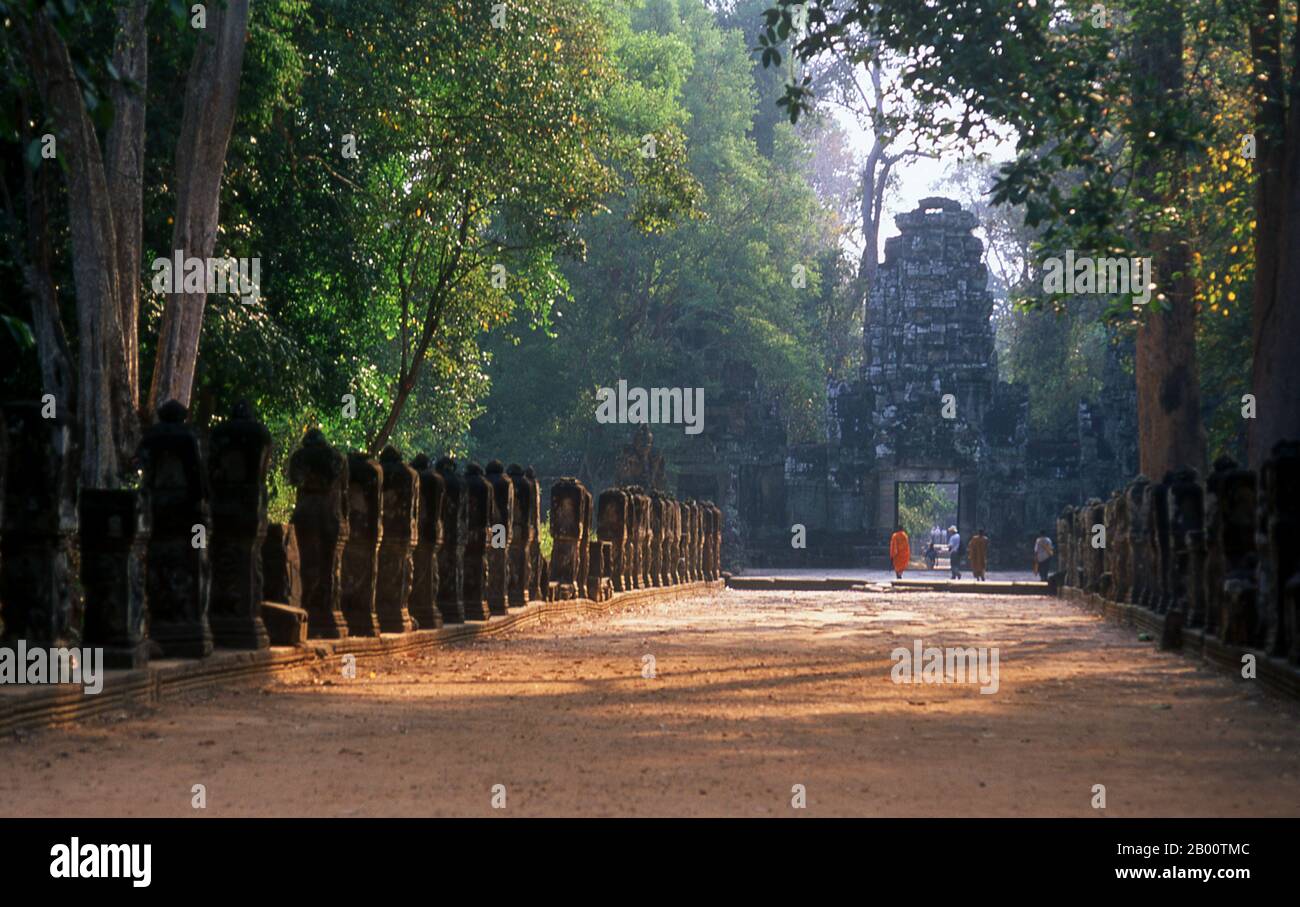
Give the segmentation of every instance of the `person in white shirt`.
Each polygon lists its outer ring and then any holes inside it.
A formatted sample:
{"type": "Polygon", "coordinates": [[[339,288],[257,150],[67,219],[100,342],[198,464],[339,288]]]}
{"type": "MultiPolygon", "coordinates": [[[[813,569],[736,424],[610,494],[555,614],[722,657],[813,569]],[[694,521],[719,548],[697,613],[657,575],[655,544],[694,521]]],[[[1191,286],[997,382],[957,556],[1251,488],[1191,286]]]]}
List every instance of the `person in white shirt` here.
{"type": "Polygon", "coordinates": [[[960,560],[962,553],[962,539],[955,525],[948,528],[949,535],[948,540],[951,575],[951,579],[961,579],[960,564],[960,560]]]}
{"type": "Polygon", "coordinates": [[[1047,580],[1049,562],[1055,553],[1052,542],[1045,532],[1041,532],[1034,544],[1034,573],[1041,580],[1047,580]]]}

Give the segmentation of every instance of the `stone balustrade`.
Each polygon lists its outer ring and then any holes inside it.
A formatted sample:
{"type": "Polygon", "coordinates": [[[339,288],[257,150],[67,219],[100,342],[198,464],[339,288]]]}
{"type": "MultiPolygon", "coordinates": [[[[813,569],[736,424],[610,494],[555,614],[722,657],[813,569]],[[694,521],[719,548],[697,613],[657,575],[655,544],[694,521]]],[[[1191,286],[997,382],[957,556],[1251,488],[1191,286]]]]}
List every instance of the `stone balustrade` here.
{"type": "Polygon", "coordinates": [[[1139,606],[1163,619],[1163,645],[1177,648],[1186,629],[1228,645],[1259,650],[1272,657],[1300,666],[1300,470],[1300,442],[1286,441],[1276,444],[1258,472],[1240,467],[1232,458],[1219,458],[1204,481],[1195,469],[1183,468],[1166,473],[1157,483],[1141,475],[1103,501],[1094,498],[1081,507],[1065,507],[1057,521],[1059,565],[1052,578],[1058,586],[1094,593],[1109,601],[1139,606]]]}
{"type": "MultiPolygon", "coordinates": [[[[541,489],[534,467],[471,464],[459,475],[454,459],[417,456],[408,463],[391,445],[376,459],[335,449],[319,429],[308,430],[285,466],[297,500],[289,523],[268,523],[267,477],[272,459],[272,438],[247,404],[241,403],[201,441],[180,404],[169,400],[141,438],[139,488],[78,489],[69,466],[69,426],[42,416],[39,404],[6,404],[0,432],[0,647],[18,641],[103,647],[109,666],[140,668],[153,656],[203,658],[217,648],[249,649],[406,632],[503,615],[530,602],[583,598],[602,602],[621,592],[720,579],[722,512],[713,505],[631,485],[608,489],[596,498],[576,477],[557,480],[550,490],[551,557],[541,551],[541,489]],[[81,595],[72,594],[74,564],[80,566],[81,595]]],[[[1229,573],[1238,566],[1235,553],[1225,560],[1229,573]]],[[[1270,536],[1285,542],[1285,524],[1270,536]]]]}

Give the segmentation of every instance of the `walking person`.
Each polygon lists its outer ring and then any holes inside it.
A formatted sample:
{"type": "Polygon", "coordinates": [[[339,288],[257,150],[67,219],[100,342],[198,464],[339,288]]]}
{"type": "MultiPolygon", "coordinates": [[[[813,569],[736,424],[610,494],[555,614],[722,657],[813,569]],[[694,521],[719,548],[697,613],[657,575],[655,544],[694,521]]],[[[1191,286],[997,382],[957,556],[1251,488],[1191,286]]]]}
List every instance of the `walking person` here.
{"type": "Polygon", "coordinates": [[[984,529],[980,528],[972,538],[968,545],[971,570],[975,579],[981,582],[985,580],[988,540],[984,529]]]}
{"type": "Polygon", "coordinates": [[[962,578],[960,570],[960,560],[962,553],[962,538],[955,525],[949,527],[949,532],[948,543],[950,564],[951,578],[957,580],[962,578]]]}
{"type": "Polygon", "coordinates": [[[897,578],[901,579],[910,559],[910,538],[899,523],[890,539],[890,559],[897,578]]]}
{"type": "Polygon", "coordinates": [[[1040,533],[1034,544],[1034,572],[1038,579],[1047,580],[1049,562],[1055,553],[1054,547],[1051,540],[1045,531],[1040,533]]]}
{"type": "Polygon", "coordinates": [[[937,561],[937,550],[934,542],[932,539],[928,544],[925,553],[925,561],[929,570],[935,569],[937,561]]]}

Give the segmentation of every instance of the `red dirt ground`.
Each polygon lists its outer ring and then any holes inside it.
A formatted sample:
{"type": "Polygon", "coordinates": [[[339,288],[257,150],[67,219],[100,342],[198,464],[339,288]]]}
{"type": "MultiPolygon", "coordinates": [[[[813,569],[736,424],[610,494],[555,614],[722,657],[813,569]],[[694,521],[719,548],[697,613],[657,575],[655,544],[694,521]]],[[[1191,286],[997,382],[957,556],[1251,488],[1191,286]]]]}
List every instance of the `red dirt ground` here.
{"type": "Polygon", "coordinates": [[[646,605],[599,617],[559,619],[454,648],[359,663],[357,679],[307,670],[256,686],[233,686],[74,727],[11,735],[0,742],[0,816],[861,815],[1300,816],[1300,706],[1187,658],[1155,651],[1134,633],[1054,599],[913,593],[725,592],[715,596],[646,605]],[[889,652],[917,639],[934,646],[997,646],[1000,654],[1000,689],[986,696],[971,684],[895,684],[889,652]],[[207,809],[192,808],[194,784],[206,785],[207,809]],[[1091,808],[1096,783],[1106,785],[1106,810],[1091,808]],[[806,811],[792,808],[792,787],[806,788],[806,811]],[[505,785],[505,809],[492,809],[493,785],[505,785]],[[655,677],[642,677],[645,655],[654,655],[655,677]]]}

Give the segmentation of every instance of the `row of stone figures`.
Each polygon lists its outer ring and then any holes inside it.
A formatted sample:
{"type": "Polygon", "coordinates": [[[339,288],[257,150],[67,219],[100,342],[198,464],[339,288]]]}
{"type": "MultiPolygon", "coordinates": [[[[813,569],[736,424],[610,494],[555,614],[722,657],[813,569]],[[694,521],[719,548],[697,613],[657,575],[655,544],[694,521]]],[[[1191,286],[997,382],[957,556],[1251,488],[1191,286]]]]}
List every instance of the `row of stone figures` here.
{"type": "Polygon", "coordinates": [[[1056,524],[1061,559],[1060,582],[1121,602],[1137,604],[1166,616],[1166,634],[1181,627],[1198,628],[1231,644],[1253,647],[1300,664],[1300,442],[1285,441],[1277,443],[1258,472],[1239,467],[1230,457],[1219,458],[1205,481],[1190,467],[1168,473],[1157,483],[1141,475],[1104,502],[1094,497],[1080,508],[1066,507],[1056,524]]]}
{"type": "Polygon", "coordinates": [[[172,401],[163,406],[139,445],[140,487],[114,490],[75,489],[69,467],[70,430],[62,420],[44,418],[37,404],[7,404],[0,429],[0,645],[65,643],[103,647],[108,666],[139,667],[151,656],[203,657],[217,646],[248,649],[307,637],[337,639],[486,619],[536,600],[586,597],[603,601],[616,591],[720,578],[721,512],[710,503],[683,502],[635,487],[614,489],[600,495],[598,540],[594,538],[592,495],[578,479],[562,478],[551,488],[552,555],[542,555],[540,486],[532,467],[469,464],[462,473],[453,459],[417,456],[408,464],[391,445],[377,459],[337,451],[316,428],[307,432],[288,464],[288,476],[298,495],[290,524],[267,524],[267,483],[272,437],[244,403],[210,432],[206,458],[183,405],[172,401]],[[77,559],[83,594],[70,594],[77,559]]]}
{"type": "Polygon", "coordinates": [[[633,485],[613,488],[602,492],[597,503],[596,526],[601,545],[609,544],[609,574],[615,591],[670,585],[682,582],[720,579],[721,573],[722,512],[712,502],[678,501],[667,494],[633,485]]]}

